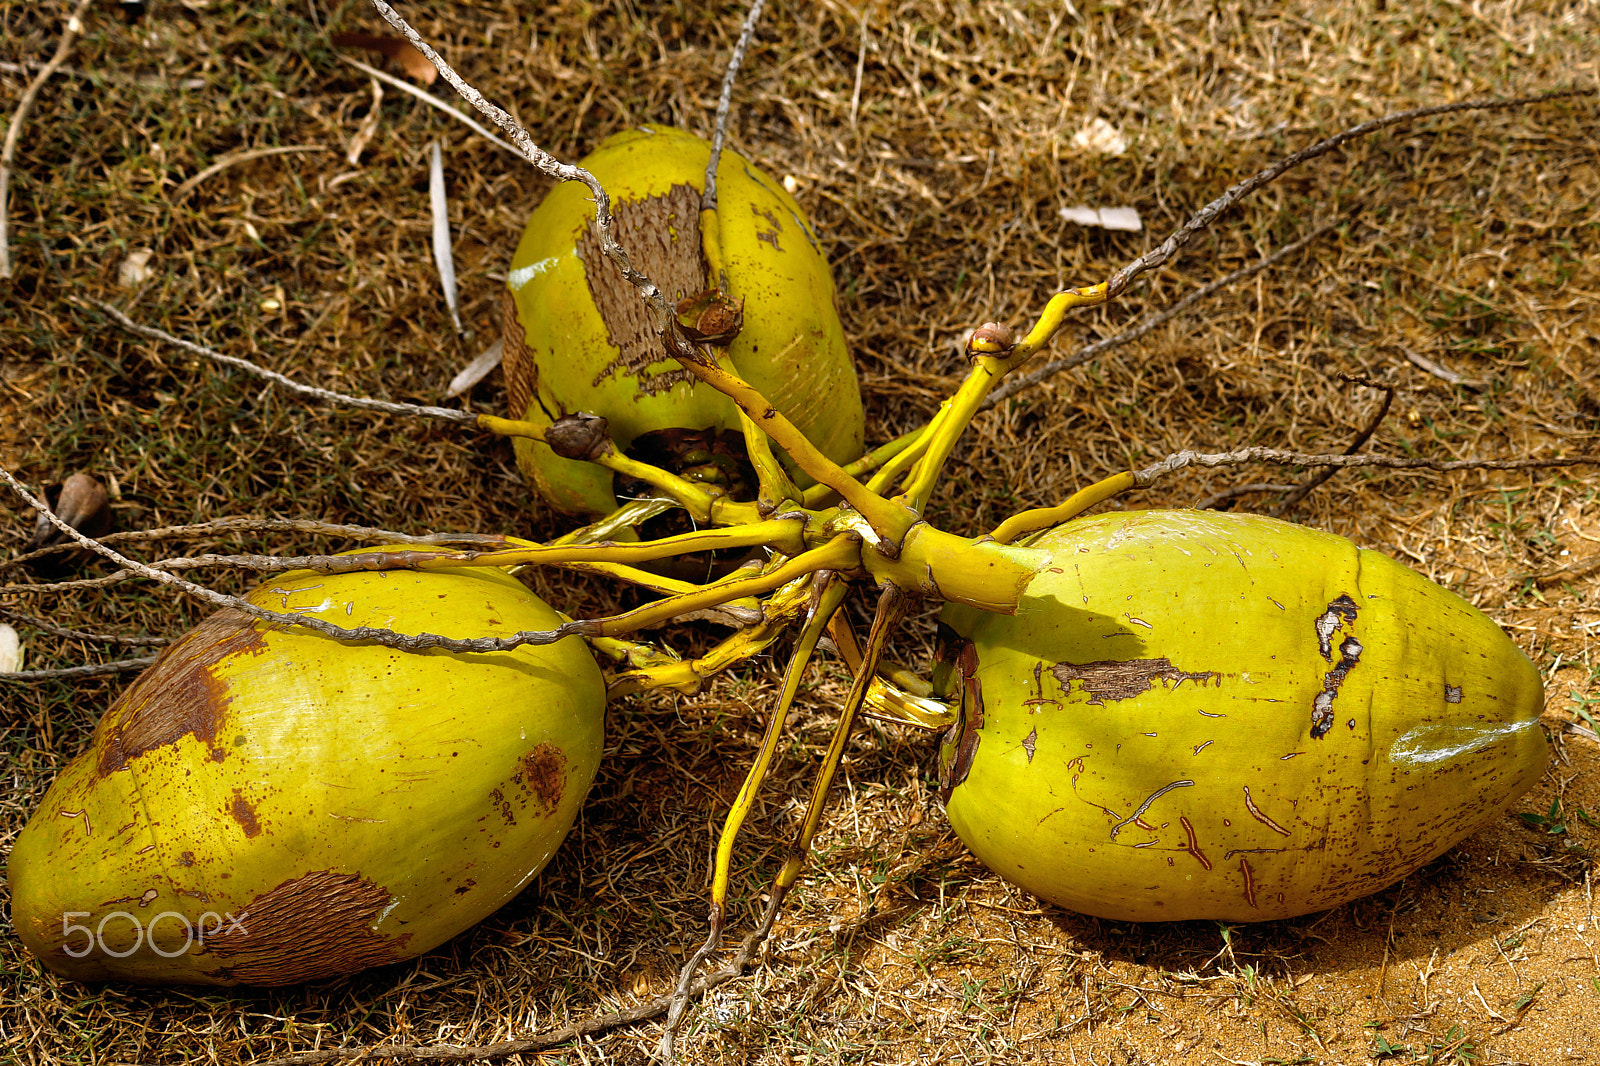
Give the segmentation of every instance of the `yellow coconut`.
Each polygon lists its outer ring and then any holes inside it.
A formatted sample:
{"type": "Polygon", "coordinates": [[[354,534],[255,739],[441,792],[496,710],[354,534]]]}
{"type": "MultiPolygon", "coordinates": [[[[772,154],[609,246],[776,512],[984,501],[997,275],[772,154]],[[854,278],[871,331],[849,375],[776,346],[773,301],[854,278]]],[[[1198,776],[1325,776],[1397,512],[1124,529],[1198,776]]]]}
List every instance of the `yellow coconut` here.
{"type": "MultiPolygon", "coordinates": [[[[714,241],[724,277],[712,276],[699,211],[710,144],[680,129],[649,127],[617,133],[581,162],[611,194],[618,239],[673,304],[714,288],[743,305],[742,326],[726,347],[735,368],[831,458],[842,463],[861,454],[864,420],[856,378],[836,310],[832,277],[815,232],[800,207],[778,182],[729,149],[719,158],[714,241]]],[[[666,355],[642,299],[601,251],[591,224],[595,208],[586,187],[572,181],[555,187],[531,216],[509,270],[503,327],[505,375],[511,416],[544,426],[563,415],[585,412],[606,417],[616,447],[677,470],[696,466],[711,471],[737,462],[739,422],[733,401],[703,384],[666,355]]],[[[568,512],[601,514],[617,507],[610,471],[559,456],[543,444],[519,438],[515,443],[518,465],[553,506],[568,512]]]]}
{"type": "MultiPolygon", "coordinates": [[[[485,654],[415,653],[333,640],[301,628],[270,626],[224,610],[181,637],[109,708],[87,749],[62,771],[12,850],[8,866],[13,924],[20,938],[52,971],[80,980],[275,985],[327,978],[419,955],[484,918],[512,897],[547,863],[572,824],[593,777],[602,747],[604,692],[598,667],[580,640],[485,654]]],[[[258,586],[248,598],[261,607],[319,617],[344,627],[364,625],[458,637],[502,636],[559,625],[557,614],[503,570],[445,569],[328,575],[292,571],[258,586]]]]}
{"type": "Polygon", "coordinates": [[[1505,809],[1543,773],[1547,759],[1541,678],[1533,665],[1491,620],[1457,596],[1388,558],[1334,535],[1257,516],[1154,511],[1109,514],[1068,523],[1030,542],[1051,552],[1012,617],[948,607],[945,621],[959,633],[950,674],[962,691],[961,720],[942,749],[948,818],[966,843],[990,868],[1046,900],[1088,914],[1124,920],[1281,918],[1324,909],[1378,890],[1422,866],[1505,809]]]}

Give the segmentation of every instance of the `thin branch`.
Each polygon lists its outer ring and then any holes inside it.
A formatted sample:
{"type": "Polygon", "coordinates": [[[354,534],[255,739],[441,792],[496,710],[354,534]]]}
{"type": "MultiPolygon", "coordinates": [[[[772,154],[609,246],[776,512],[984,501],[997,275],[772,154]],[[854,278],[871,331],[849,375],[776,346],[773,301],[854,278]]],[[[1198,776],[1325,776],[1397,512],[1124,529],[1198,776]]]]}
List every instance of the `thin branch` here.
{"type": "Polygon", "coordinates": [[[993,391],[980,408],[985,411],[1021,391],[1057,374],[1082,364],[1112,349],[1136,340],[1222,289],[1260,273],[1300,251],[1332,230],[1353,218],[1359,208],[1320,225],[1304,236],[1252,264],[1235,270],[1192,291],[1171,305],[1146,316],[1134,325],[1120,332],[1085,346],[1069,357],[1053,361],[1026,374],[1010,377],[993,391]]]}
{"type": "Polygon", "coordinates": [[[1400,350],[1411,363],[1426,372],[1452,385],[1461,387],[1473,392],[1482,392],[1482,384],[1468,380],[1460,374],[1401,345],[1400,350]]]}
{"type": "Polygon", "coordinates": [[[149,657],[120,660],[106,663],[83,665],[73,667],[6,672],[0,672],[0,682],[16,682],[25,683],[50,679],[77,679],[142,670],[155,663],[158,657],[149,657]]]}
{"type": "MultiPolygon", "coordinates": [[[[645,1003],[543,1033],[475,1046],[389,1044],[304,1052],[269,1061],[263,1066],[320,1066],[327,1063],[352,1061],[439,1062],[479,1061],[544,1050],[587,1036],[658,1017],[669,1009],[675,997],[674,993],[667,993],[645,1003]]],[[[690,988],[690,997],[697,997],[742,975],[754,956],[767,930],[763,927],[746,936],[737,954],[728,966],[695,981],[690,988]]]]}
{"type": "Polygon", "coordinates": [[[718,206],[716,173],[724,143],[733,87],[766,0],[754,0],[747,15],[724,74],[714,120],[710,157],[707,166],[700,209],[715,211],[718,206]]]}
{"type": "Polygon", "coordinates": [[[1274,180],[1286,171],[1319,157],[1350,141],[1387,127],[1430,116],[1474,110],[1509,109],[1558,99],[1595,95],[1600,89],[1571,88],[1515,98],[1466,101],[1407,110],[1360,123],[1296,152],[1232,186],[1204,207],[1160,245],[1121,268],[1106,283],[1108,299],[1119,295],[1133,279],[1150,268],[1164,264],[1226,210],[1248,194],[1274,180]]]}
{"type": "MultiPolygon", "coordinates": [[[[1340,375],[1344,378],[1383,391],[1383,398],[1374,414],[1345,451],[1345,455],[1354,455],[1368,442],[1389,412],[1395,391],[1392,386],[1355,378],[1349,375],[1340,375]]],[[[1326,467],[1288,493],[1274,508],[1271,513],[1279,518],[1290,508],[1338,473],[1339,467],[1326,467]]]]}
{"type": "Polygon", "coordinates": [[[430,633],[400,634],[384,628],[364,626],[349,628],[340,627],[309,615],[269,611],[243,598],[228,595],[187,581],[128,558],[84,535],[59,518],[46,504],[23,487],[9,471],[0,466],[0,478],[50,523],[84,548],[109,558],[120,567],[187,594],[219,608],[234,609],[258,620],[306,628],[335,639],[376,643],[406,651],[422,651],[435,648],[475,652],[502,651],[528,645],[538,646],[554,643],[567,637],[597,635],[602,625],[599,620],[574,620],[547,631],[520,631],[512,637],[456,639],[430,633]]]}
{"type": "Polygon", "coordinates": [[[1223,502],[1245,495],[1270,492],[1288,492],[1297,487],[1291,484],[1273,483],[1258,483],[1229,486],[1193,504],[1194,509],[1200,510],[1213,509],[1223,502]]]}
{"type": "Polygon", "coordinates": [[[1163,476],[1190,467],[1220,468],[1255,463],[1305,467],[1326,466],[1341,468],[1362,467],[1403,470],[1426,470],[1442,472],[1476,469],[1521,470],[1548,469],[1587,465],[1600,465],[1600,456],[1584,456],[1544,459],[1498,460],[1443,460],[1363,454],[1351,455],[1307,454],[1262,447],[1254,447],[1226,453],[1203,453],[1187,450],[1176,453],[1161,461],[1134,472],[1136,487],[1147,487],[1163,476]]]}
{"type": "Polygon", "coordinates": [[[456,119],[499,147],[521,158],[522,154],[517,148],[496,136],[469,116],[422,89],[388,73],[347,55],[338,52],[338,58],[354,66],[375,78],[401,90],[456,119]]]}
{"type": "Polygon", "coordinates": [[[235,356],[231,356],[136,322],[112,305],[92,298],[82,298],[82,302],[101,310],[130,332],[175,346],[196,355],[237,368],[266,379],[290,391],[329,403],[388,413],[421,415],[463,424],[477,425],[478,416],[466,411],[357,397],[302,384],[282,374],[235,356]]]}
{"type": "Polygon", "coordinates": [[[163,646],[171,643],[170,638],[95,633],[62,627],[43,619],[28,615],[10,608],[0,606],[0,618],[59,637],[98,643],[108,643],[129,646],[163,646]]]}
{"type": "MultiPolygon", "coordinates": [[[[198,537],[240,532],[285,532],[356,539],[368,542],[492,548],[506,546],[506,539],[500,535],[468,533],[449,533],[413,535],[372,527],[293,519],[266,519],[238,516],[201,523],[107,534],[97,539],[104,544],[198,537]]],[[[0,560],[0,572],[40,557],[79,549],[73,544],[56,544],[5,560],[0,560]]]]}
{"type": "Polygon", "coordinates": [[[224,170],[235,165],[261,158],[285,154],[328,151],[329,149],[321,145],[289,145],[245,150],[226,156],[192,176],[176,188],[170,199],[174,202],[182,199],[207,179],[224,170]]]}
{"type": "MultiPolygon", "coordinates": [[[[338,565],[349,560],[347,556],[310,555],[294,556],[279,556],[255,554],[209,554],[161,559],[142,564],[151,570],[166,574],[205,569],[241,569],[259,573],[279,573],[299,569],[307,569],[323,573],[349,572],[352,568],[338,565]]],[[[143,575],[127,570],[120,570],[113,573],[64,581],[0,585],[0,594],[51,594],[109,587],[137,579],[143,575]]],[[[395,568],[404,568],[404,563],[397,563],[395,568]]]]}
{"type": "Polygon", "coordinates": [[[0,152],[0,278],[11,278],[13,271],[9,248],[9,186],[17,145],[28,115],[43,86],[64,62],[83,26],[82,19],[92,0],[79,0],[67,20],[55,53],[30,83],[19,100],[8,126],[3,148],[0,152]]]}
{"type": "Polygon", "coordinates": [[[670,334],[676,320],[665,296],[650,278],[633,266],[631,259],[615,238],[609,195],[592,173],[579,167],[561,162],[538,146],[527,131],[506,111],[486,100],[480,92],[468,83],[384,0],[370,0],[379,14],[427,58],[458,93],[504,132],[523,157],[543,174],[560,181],[580,181],[589,188],[596,205],[595,228],[602,250],[657,314],[662,329],[670,334]]]}

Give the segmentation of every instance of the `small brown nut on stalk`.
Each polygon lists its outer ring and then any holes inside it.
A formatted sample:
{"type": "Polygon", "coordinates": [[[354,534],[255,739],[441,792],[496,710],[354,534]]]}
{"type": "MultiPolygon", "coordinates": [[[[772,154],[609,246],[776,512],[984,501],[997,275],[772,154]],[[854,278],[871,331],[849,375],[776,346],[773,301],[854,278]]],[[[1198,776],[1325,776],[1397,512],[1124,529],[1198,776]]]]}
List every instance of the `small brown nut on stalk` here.
{"type": "Polygon", "coordinates": [[[580,412],[557,419],[545,432],[545,442],[560,457],[573,460],[592,461],[612,451],[608,419],[592,414],[580,412]]]}
{"type": "Polygon", "coordinates": [[[743,300],[731,300],[719,289],[713,288],[686,297],[676,305],[675,312],[684,336],[696,343],[725,346],[731,343],[743,328],[743,300]]]}
{"type": "Polygon", "coordinates": [[[1003,355],[1014,347],[1014,335],[1009,327],[995,322],[987,322],[975,329],[967,342],[967,353],[970,360],[982,355],[1003,355]]]}

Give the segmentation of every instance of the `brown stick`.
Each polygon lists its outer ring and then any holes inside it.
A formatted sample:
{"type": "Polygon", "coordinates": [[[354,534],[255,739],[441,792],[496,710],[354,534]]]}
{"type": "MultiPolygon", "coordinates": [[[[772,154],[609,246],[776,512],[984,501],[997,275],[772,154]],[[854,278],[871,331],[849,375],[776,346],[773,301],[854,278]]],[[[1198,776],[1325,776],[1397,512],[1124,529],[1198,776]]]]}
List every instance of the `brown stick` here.
{"type": "MultiPolygon", "coordinates": [[[[661,1016],[669,1009],[675,997],[675,993],[668,993],[642,1004],[588,1019],[543,1033],[475,1046],[389,1044],[305,1052],[269,1061],[262,1066],[319,1066],[326,1063],[350,1061],[449,1062],[478,1061],[543,1050],[586,1036],[661,1016]]],[[[727,967],[694,981],[690,988],[690,996],[696,997],[742,975],[754,957],[766,930],[760,928],[745,937],[736,956],[727,967]]]]}
{"type": "MultiPolygon", "coordinates": [[[[353,539],[368,543],[373,542],[487,548],[507,546],[505,538],[500,535],[468,533],[450,533],[411,535],[375,527],[330,523],[312,520],[265,518],[238,516],[201,523],[113,533],[96,538],[103,544],[110,544],[208,536],[241,532],[288,532],[353,539]]],[[[79,550],[74,544],[58,544],[0,561],[0,572],[34,559],[62,552],[79,550]]]]}
{"type": "Polygon", "coordinates": [[[733,87],[766,0],[754,0],[747,15],[726,68],[715,113],[710,155],[705,176],[701,205],[701,211],[715,211],[718,206],[716,173],[724,143],[733,87]]]}
{"type": "Polygon", "coordinates": [[[664,295],[650,278],[633,266],[631,258],[616,240],[609,195],[597,179],[587,170],[561,162],[538,146],[527,131],[506,111],[486,100],[478,90],[468,83],[384,0],[370,0],[377,12],[428,59],[459,95],[503,130],[522,156],[540,172],[557,180],[582,182],[594,197],[596,208],[594,225],[604,254],[612,260],[627,281],[634,286],[659,317],[663,329],[671,332],[677,321],[664,295]]]}
{"type": "MultiPolygon", "coordinates": [[[[1368,442],[1388,413],[1395,391],[1394,387],[1344,375],[1347,380],[1358,380],[1369,387],[1382,390],[1384,395],[1378,408],[1367,424],[1347,448],[1344,454],[1353,456],[1368,442]]],[[[1280,517],[1291,507],[1303,499],[1312,491],[1336,475],[1340,468],[1331,466],[1324,468],[1291,491],[1272,511],[1273,516],[1280,517]]]]}
{"type": "Polygon", "coordinates": [[[1204,207],[1160,245],[1121,268],[1106,282],[1108,298],[1115,298],[1140,274],[1169,260],[1197,234],[1205,229],[1224,211],[1255,190],[1271,182],[1285,172],[1348,142],[1387,127],[1431,116],[1465,111],[1507,109],[1564,98],[1595,95],[1600,89],[1572,88],[1514,98],[1467,101],[1405,110],[1358,124],[1298,151],[1232,186],[1204,207]]]}
{"type": "Polygon", "coordinates": [[[135,636],[95,633],[58,626],[44,619],[37,618],[6,607],[0,607],[0,618],[59,637],[98,643],[108,643],[129,646],[146,646],[157,647],[169,644],[171,639],[165,637],[135,636]]]}
{"type": "Polygon", "coordinates": [[[408,635],[377,627],[363,626],[348,628],[336,626],[309,615],[277,612],[262,608],[243,598],[232,596],[195,584],[126,557],[86,536],[62,520],[41,500],[28,491],[8,470],[0,466],[0,478],[49,522],[81,547],[106,557],[123,569],[133,572],[220,608],[232,608],[259,620],[307,628],[337,639],[378,643],[408,651],[423,651],[439,647],[459,651],[502,651],[525,645],[542,645],[554,643],[568,636],[591,636],[599,633],[601,622],[594,620],[573,620],[548,631],[525,631],[508,638],[477,638],[462,640],[429,633],[408,635]]]}
{"type": "Polygon", "coordinates": [[[1585,465],[1600,465],[1600,455],[1545,459],[1498,460],[1443,460],[1363,454],[1351,455],[1309,454],[1262,447],[1254,447],[1226,453],[1203,453],[1187,450],[1176,453],[1159,462],[1133,472],[1138,487],[1147,487],[1163,476],[1191,466],[1212,468],[1234,466],[1255,462],[1290,466],[1369,467],[1402,470],[1427,470],[1445,472],[1474,469],[1521,470],[1562,468],[1585,465]]]}
{"type": "Polygon", "coordinates": [[[90,0],[79,0],[68,18],[55,54],[38,73],[22,95],[12,116],[0,154],[0,278],[11,278],[13,271],[9,248],[8,200],[10,180],[17,144],[28,114],[43,86],[63,64],[82,28],[82,18],[90,4],[90,0]]]}
{"type": "Polygon", "coordinates": [[[31,682],[48,679],[76,679],[141,670],[155,663],[155,656],[120,660],[101,664],[90,664],[71,667],[5,672],[0,672],[0,682],[31,682]]]}
{"type": "Polygon", "coordinates": [[[979,410],[986,410],[1026,388],[1090,360],[1109,350],[1144,336],[1160,325],[1181,314],[1194,304],[1233,284],[1251,277],[1293,255],[1354,216],[1353,211],[1322,224],[1304,236],[1249,265],[1239,268],[1192,291],[1171,305],[1148,315],[1129,328],[1083,347],[1069,357],[1053,361],[1026,374],[1013,376],[993,390],[979,410]]]}

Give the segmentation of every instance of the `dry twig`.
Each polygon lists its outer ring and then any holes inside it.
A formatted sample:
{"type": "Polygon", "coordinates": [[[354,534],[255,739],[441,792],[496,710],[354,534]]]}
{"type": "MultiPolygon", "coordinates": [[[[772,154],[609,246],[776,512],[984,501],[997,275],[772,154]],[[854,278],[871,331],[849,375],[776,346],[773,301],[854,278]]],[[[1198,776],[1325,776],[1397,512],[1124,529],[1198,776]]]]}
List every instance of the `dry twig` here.
{"type": "Polygon", "coordinates": [[[718,207],[716,172],[724,143],[733,87],[766,0],[754,0],[747,15],[725,71],[715,114],[710,156],[705,174],[701,211],[715,211],[718,207]]]}
{"type": "Polygon", "coordinates": [[[108,558],[122,568],[220,608],[231,608],[263,621],[307,628],[335,639],[378,643],[406,651],[423,651],[435,648],[474,652],[502,651],[528,645],[537,646],[554,643],[569,636],[589,636],[598,634],[598,621],[585,619],[566,622],[552,630],[520,632],[511,637],[458,639],[427,633],[408,635],[377,627],[363,626],[349,628],[339,627],[312,616],[267,610],[245,599],[221,593],[128,558],[84,535],[59,518],[44,502],[30,492],[6,469],[0,467],[0,477],[36,511],[80,546],[108,558]]]}
{"type": "Polygon", "coordinates": [[[561,162],[538,146],[527,132],[508,112],[486,100],[478,90],[467,82],[384,0],[370,0],[380,15],[426,57],[457,92],[504,131],[523,158],[545,175],[560,181],[580,181],[589,189],[595,201],[595,230],[605,255],[611,259],[625,279],[634,286],[658,316],[659,327],[672,337],[676,320],[665,296],[651,279],[633,266],[631,258],[616,240],[609,194],[592,174],[582,168],[561,162]]]}
{"type": "Polygon", "coordinates": [[[9,186],[13,163],[22,128],[42,87],[64,62],[83,26],[82,20],[91,0],[79,0],[67,20],[56,52],[30,83],[19,100],[8,127],[3,147],[0,151],[0,278],[11,278],[13,271],[9,248],[9,186]]]}
{"type": "Polygon", "coordinates": [[[468,126],[472,130],[499,147],[520,157],[522,153],[470,117],[436,97],[414,85],[354,58],[340,53],[339,58],[363,71],[370,76],[405,92],[468,126]]]}
{"type": "Polygon", "coordinates": [[[1117,271],[1107,282],[1108,297],[1116,297],[1135,278],[1149,269],[1164,264],[1225,211],[1251,192],[1268,184],[1289,170],[1321,156],[1346,143],[1385,128],[1426,117],[1475,110],[1500,110],[1521,107],[1557,99],[1595,95],[1600,89],[1572,88],[1514,98],[1466,101],[1400,111],[1355,125],[1292,154],[1228,188],[1224,193],[1209,203],[1162,243],[1117,271]]]}
{"type": "Polygon", "coordinates": [[[1144,336],[1159,326],[1185,312],[1188,308],[1225,288],[1254,276],[1295,254],[1354,216],[1355,211],[1322,224],[1301,238],[1244,267],[1239,268],[1196,289],[1159,311],[1153,312],[1125,330],[1082,347],[1071,356],[1050,362],[1025,374],[1012,375],[990,393],[981,409],[985,410],[1027,388],[1067,370],[1078,366],[1108,351],[1144,336]]]}
{"type": "MultiPolygon", "coordinates": [[[[667,1012],[676,997],[676,993],[667,993],[638,1006],[623,1009],[539,1034],[473,1047],[395,1044],[321,1050],[292,1055],[269,1061],[263,1066],[319,1066],[326,1063],[353,1061],[438,1062],[482,1061],[544,1050],[586,1036],[657,1017],[667,1012]]],[[[694,981],[689,994],[695,998],[742,975],[752,960],[767,930],[763,927],[747,935],[729,966],[694,981]]]]}
{"type": "Polygon", "coordinates": [[[171,642],[169,638],[95,633],[59,626],[47,620],[31,616],[6,607],[0,607],[0,618],[59,637],[98,643],[109,643],[130,646],[163,646],[171,642]]]}
{"type": "Polygon", "coordinates": [[[155,656],[119,660],[98,664],[89,664],[70,667],[41,669],[7,672],[0,672],[0,682],[32,682],[49,679],[79,679],[142,670],[156,662],[155,656]]]}
{"type": "Polygon", "coordinates": [[[1136,487],[1147,487],[1163,476],[1191,466],[1214,468],[1256,463],[1305,467],[1324,466],[1336,468],[1367,467],[1400,470],[1426,470],[1440,472],[1480,469],[1511,470],[1548,469],[1600,464],[1600,456],[1582,456],[1542,459],[1496,460],[1444,460],[1364,454],[1305,454],[1263,447],[1253,447],[1225,453],[1204,453],[1186,450],[1134,472],[1136,487]]]}
{"type": "MultiPolygon", "coordinates": [[[[348,538],[368,542],[487,548],[505,546],[505,538],[498,535],[470,533],[444,533],[413,535],[375,527],[296,519],[271,519],[236,516],[206,522],[152,529],[115,532],[97,538],[103,545],[201,537],[244,532],[289,532],[306,535],[348,538]]],[[[0,572],[38,558],[62,552],[80,550],[73,544],[56,544],[0,561],[0,572]]]]}
{"type": "Polygon", "coordinates": [[[477,416],[469,412],[432,406],[410,404],[356,397],[302,384],[286,376],[241,358],[228,355],[186,340],[152,327],[141,325],[110,304],[87,297],[84,302],[110,315],[117,323],[130,332],[176,346],[193,354],[255,374],[293,392],[329,403],[396,414],[415,414],[463,424],[476,425],[477,416]]]}

